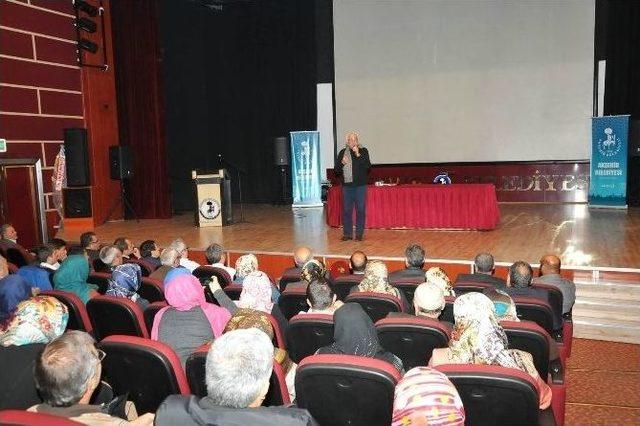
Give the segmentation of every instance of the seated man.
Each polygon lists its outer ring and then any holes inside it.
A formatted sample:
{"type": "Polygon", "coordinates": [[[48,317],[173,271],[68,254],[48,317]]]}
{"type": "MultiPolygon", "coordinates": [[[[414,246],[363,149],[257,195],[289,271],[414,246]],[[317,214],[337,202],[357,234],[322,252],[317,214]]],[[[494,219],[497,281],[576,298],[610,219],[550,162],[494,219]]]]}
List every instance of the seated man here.
{"type": "Polygon", "coordinates": [[[337,300],[337,297],[329,285],[328,284],[315,280],[308,285],[306,295],[307,293],[307,303],[310,307],[308,311],[300,311],[299,314],[324,314],[333,315],[336,309],[337,309],[343,305],[342,301],[337,300]]]}
{"type": "Polygon", "coordinates": [[[36,361],[34,372],[36,386],[44,402],[30,408],[28,410],[67,418],[83,424],[118,425],[122,424],[145,425],[153,425],[154,414],[148,413],[139,418],[132,403],[128,402],[125,408],[126,419],[119,418],[111,415],[106,408],[101,405],[89,405],[91,396],[100,383],[101,369],[101,362],[105,354],[95,348],[93,338],[85,332],[73,330],[67,332],[47,345],[36,361]]]}
{"type": "Polygon", "coordinates": [[[361,251],[356,251],[351,255],[349,263],[352,275],[364,275],[364,273],[368,259],[365,253],[361,251]]]}
{"type": "MultiPolygon", "coordinates": [[[[60,266],[55,253],[55,246],[50,243],[36,249],[35,251],[36,257],[38,264],[41,268],[45,268],[50,274],[58,270],[60,266]]],[[[66,256],[66,248],[65,250],[65,258],[66,256]]]]}
{"type": "Polygon", "coordinates": [[[302,246],[295,249],[293,253],[293,257],[295,266],[287,269],[283,272],[283,276],[295,276],[300,274],[302,269],[303,265],[314,258],[312,250],[308,247],[302,246]]]}
{"type": "Polygon", "coordinates": [[[168,272],[175,268],[179,266],[179,253],[175,249],[167,248],[162,251],[160,256],[161,266],[150,274],[149,278],[163,282],[168,272]]]}
{"type": "Polygon", "coordinates": [[[534,283],[540,283],[550,285],[556,287],[561,291],[563,298],[563,314],[570,312],[575,302],[576,288],[575,284],[571,281],[560,276],[561,261],[556,255],[545,255],[540,261],[540,277],[535,279],[534,278],[534,283]]]}
{"type": "Polygon", "coordinates": [[[405,249],[405,269],[395,271],[389,274],[389,282],[393,284],[408,279],[424,278],[425,274],[423,268],[425,261],[425,251],[419,244],[412,244],[405,249]]]}
{"type": "Polygon", "coordinates": [[[117,246],[106,246],[101,249],[100,254],[100,258],[102,262],[110,267],[112,274],[108,281],[108,287],[105,293],[108,296],[127,298],[137,303],[143,311],[148,306],[149,302],[145,299],[141,298],[137,292],[140,287],[142,275],[140,265],[132,263],[123,263],[123,256],[117,246]]]}
{"type": "MultiPolygon", "coordinates": [[[[440,287],[434,284],[424,282],[416,287],[414,294],[413,304],[415,315],[419,317],[421,316],[433,319],[438,320],[445,307],[446,303],[444,294],[440,287]]],[[[386,316],[390,318],[409,317],[415,316],[408,313],[396,312],[391,312],[386,316]]],[[[452,324],[445,322],[446,325],[452,327],[452,324]]]]}
{"type": "Polygon", "coordinates": [[[215,340],[209,350],[206,361],[206,372],[205,379],[208,395],[200,400],[194,396],[171,395],[161,404],[156,413],[155,425],[161,426],[168,425],[214,424],[219,426],[230,425],[315,425],[316,423],[306,409],[279,407],[260,407],[269,389],[269,381],[272,373],[274,358],[274,347],[267,335],[258,329],[252,328],[230,331],[215,340]]]}
{"type": "Polygon", "coordinates": [[[54,273],[55,269],[49,267],[51,263],[55,263],[53,255],[53,247],[49,244],[43,246],[37,247],[33,250],[36,255],[36,262],[32,264],[21,267],[18,271],[18,275],[22,276],[32,287],[38,288],[42,291],[52,290],[51,280],[50,275],[54,273]]]}
{"type": "Polygon", "coordinates": [[[170,244],[168,248],[171,248],[177,251],[179,255],[179,265],[189,270],[189,272],[193,272],[197,268],[201,265],[200,264],[188,258],[188,248],[186,244],[182,238],[177,238],[170,244]]]}
{"type": "Polygon", "coordinates": [[[18,246],[17,242],[18,236],[17,232],[14,227],[10,224],[3,224],[0,228],[0,244],[8,248],[18,246]]]}
{"type": "Polygon", "coordinates": [[[505,287],[505,281],[500,278],[493,275],[495,270],[494,265],[494,257],[489,253],[479,253],[474,260],[474,274],[460,274],[457,276],[456,283],[470,282],[477,283],[483,283],[490,284],[501,289],[505,287]]]}
{"type": "Polygon", "coordinates": [[[139,250],[133,243],[129,238],[123,237],[119,237],[114,241],[113,245],[117,247],[121,252],[124,260],[135,259],[140,259],[140,254],[139,250]]]}
{"type": "Polygon", "coordinates": [[[506,283],[506,287],[502,290],[510,296],[521,296],[534,297],[548,302],[548,293],[546,290],[534,288],[532,285],[533,271],[530,265],[523,261],[517,261],[510,266],[509,273],[506,283]]]}
{"type": "Polygon", "coordinates": [[[154,269],[160,267],[161,264],[160,259],[160,250],[157,245],[155,241],[151,240],[145,240],[140,246],[140,251],[141,259],[150,265],[154,269]]]}
{"type": "Polygon", "coordinates": [[[100,240],[94,232],[86,232],[80,235],[80,245],[85,249],[90,261],[92,265],[94,261],[99,258],[99,252],[101,248],[100,240]]]}
{"type": "Polygon", "coordinates": [[[65,240],[58,238],[52,238],[49,243],[53,246],[54,250],[54,255],[56,262],[58,266],[65,260],[68,254],[67,251],[67,244],[65,240]]]}
{"type": "Polygon", "coordinates": [[[229,275],[232,281],[234,278],[236,272],[234,268],[225,265],[226,260],[226,256],[224,252],[224,248],[220,244],[214,243],[207,247],[205,254],[206,259],[210,266],[220,268],[226,271],[229,275]]]}

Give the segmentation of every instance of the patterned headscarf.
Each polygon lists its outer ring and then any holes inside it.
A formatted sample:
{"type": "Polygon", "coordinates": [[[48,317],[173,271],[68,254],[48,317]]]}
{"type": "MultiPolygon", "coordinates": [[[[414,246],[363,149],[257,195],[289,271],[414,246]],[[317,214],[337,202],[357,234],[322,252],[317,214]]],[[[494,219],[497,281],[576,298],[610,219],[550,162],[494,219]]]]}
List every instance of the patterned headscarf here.
{"type": "Polygon", "coordinates": [[[125,263],[114,267],[111,278],[108,280],[109,284],[108,288],[105,294],[111,296],[129,298],[133,298],[136,294],[141,282],[141,269],[138,264],[130,263],[125,263]]]}
{"type": "Polygon", "coordinates": [[[393,410],[392,426],[423,425],[460,425],[464,425],[465,413],[462,401],[455,387],[443,373],[427,367],[415,367],[407,372],[396,386],[393,410]]]}
{"type": "Polygon", "coordinates": [[[273,327],[268,317],[263,312],[251,309],[240,308],[236,312],[229,320],[224,330],[224,333],[240,329],[256,328],[264,332],[271,339],[273,339],[274,335],[273,327]]]}
{"type": "Polygon", "coordinates": [[[426,271],[425,275],[425,279],[427,283],[434,284],[438,286],[443,292],[445,296],[456,296],[454,291],[450,280],[446,273],[442,268],[438,267],[432,267],[426,271]]]}
{"type": "Polygon", "coordinates": [[[388,283],[388,271],[386,265],[381,261],[369,261],[366,265],[363,278],[358,286],[359,291],[366,292],[373,292],[390,294],[396,296],[398,296],[397,290],[388,283]]]}
{"type": "Polygon", "coordinates": [[[496,289],[491,289],[483,293],[493,302],[496,317],[499,321],[504,320],[520,322],[520,320],[517,316],[516,305],[510,296],[502,290],[496,289]]]}
{"type": "Polygon", "coordinates": [[[4,329],[0,328],[0,346],[18,346],[36,343],[48,343],[58,337],[65,331],[69,316],[67,306],[62,303],[55,298],[50,296],[36,296],[23,301],[18,304],[11,321],[4,329]]]}
{"type": "Polygon", "coordinates": [[[325,266],[322,262],[318,260],[312,259],[304,264],[301,271],[301,278],[308,283],[315,281],[326,282],[326,277],[327,271],[325,266]]]}
{"type": "Polygon", "coordinates": [[[252,309],[264,312],[270,314],[274,304],[272,301],[272,287],[270,279],[264,272],[258,271],[254,271],[245,277],[243,282],[241,294],[237,303],[238,307],[252,309]]]}
{"type": "Polygon", "coordinates": [[[258,261],[255,255],[251,254],[247,254],[239,257],[236,261],[235,267],[236,271],[236,277],[243,278],[247,276],[251,273],[258,270],[258,261]]]}
{"type": "Polygon", "coordinates": [[[524,371],[528,370],[515,353],[507,349],[508,343],[506,334],[496,319],[493,302],[486,296],[480,293],[472,292],[461,295],[454,301],[454,313],[455,325],[449,345],[449,355],[452,361],[460,363],[492,365],[500,365],[505,367],[516,368],[524,371]]]}

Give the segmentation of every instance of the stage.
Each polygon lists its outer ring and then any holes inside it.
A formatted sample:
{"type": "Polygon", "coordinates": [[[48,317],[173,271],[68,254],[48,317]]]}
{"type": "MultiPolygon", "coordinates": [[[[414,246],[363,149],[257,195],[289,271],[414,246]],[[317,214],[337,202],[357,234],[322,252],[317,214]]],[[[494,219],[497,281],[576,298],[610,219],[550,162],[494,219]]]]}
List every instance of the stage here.
{"type": "MultiPolygon", "coordinates": [[[[499,204],[501,218],[497,228],[491,231],[387,230],[366,230],[363,242],[340,242],[341,229],[327,226],[324,209],[302,209],[292,210],[290,206],[246,205],[244,209],[246,222],[220,228],[198,228],[194,226],[193,214],[176,215],[172,219],[111,222],[94,229],[104,243],[112,242],[116,237],[127,236],[139,245],[144,239],[154,239],[163,247],[176,237],[182,237],[192,250],[202,250],[211,242],[219,242],[227,250],[253,252],[290,253],[296,245],[310,245],[318,255],[347,256],[358,248],[371,256],[402,258],[404,247],[415,241],[425,247],[428,259],[471,260],[480,251],[492,252],[497,262],[509,263],[520,259],[536,264],[542,255],[553,252],[562,256],[563,266],[577,266],[603,268],[637,268],[640,264],[640,209],[618,210],[591,210],[584,204],[510,204],[499,204]]],[[[79,233],[62,229],[57,236],[70,241],[78,241],[79,233]]],[[[234,205],[234,217],[239,219],[239,207],[234,205]]]]}

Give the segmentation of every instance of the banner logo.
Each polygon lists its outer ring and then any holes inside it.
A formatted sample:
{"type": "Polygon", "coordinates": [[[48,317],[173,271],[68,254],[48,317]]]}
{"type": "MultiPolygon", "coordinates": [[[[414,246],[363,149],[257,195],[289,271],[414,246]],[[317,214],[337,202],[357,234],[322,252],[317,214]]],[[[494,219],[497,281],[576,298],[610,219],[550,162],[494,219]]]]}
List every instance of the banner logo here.
{"type": "Polygon", "coordinates": [[[618,154],[622,146],[620,139],[616,135],[611,127],[604,128],[605,137],[598,140],[598,150],[601,155],[606,157],[610,157],[614,156],[618,154]]]}

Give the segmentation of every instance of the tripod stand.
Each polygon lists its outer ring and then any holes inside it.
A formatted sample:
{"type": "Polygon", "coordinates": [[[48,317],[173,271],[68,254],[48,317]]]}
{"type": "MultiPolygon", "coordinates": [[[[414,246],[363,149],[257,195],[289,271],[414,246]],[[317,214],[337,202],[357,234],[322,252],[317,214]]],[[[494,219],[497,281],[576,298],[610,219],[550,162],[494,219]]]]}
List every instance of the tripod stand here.
{"type": "Polygon", "coordinates": [[[120,195],[113,203],[105,220],[103,224],[107,222],[111,217],[120,203],[124,208],[124,214],[126,218],[127,209],[131,213],[137,222],[139,222],[139,218],[128,197],[126,191],[125,185],[125,181],[121,179],[120,191],[120,195]]]}

